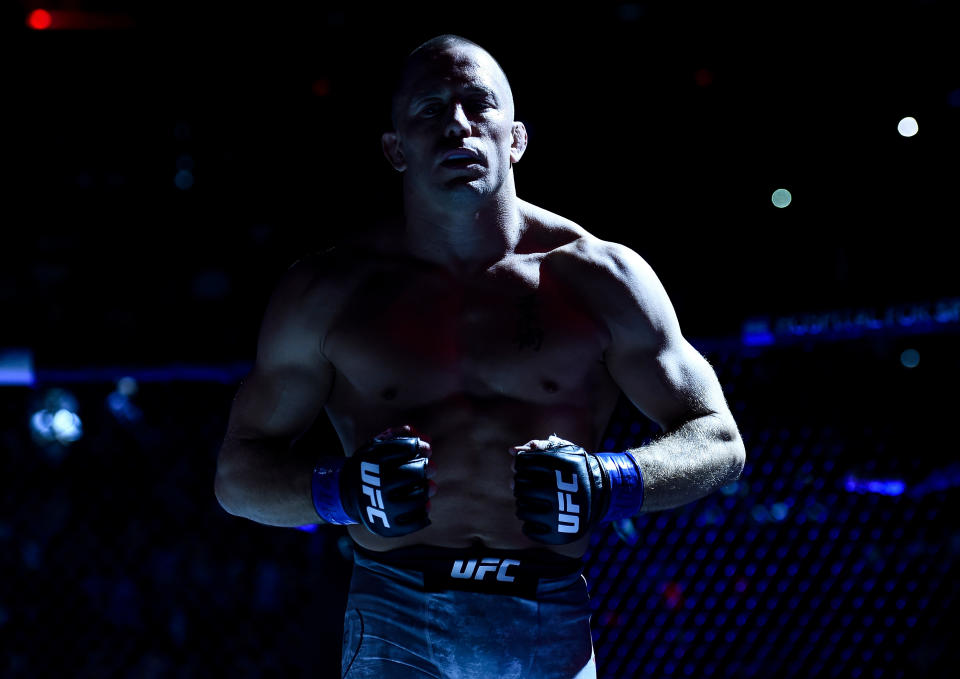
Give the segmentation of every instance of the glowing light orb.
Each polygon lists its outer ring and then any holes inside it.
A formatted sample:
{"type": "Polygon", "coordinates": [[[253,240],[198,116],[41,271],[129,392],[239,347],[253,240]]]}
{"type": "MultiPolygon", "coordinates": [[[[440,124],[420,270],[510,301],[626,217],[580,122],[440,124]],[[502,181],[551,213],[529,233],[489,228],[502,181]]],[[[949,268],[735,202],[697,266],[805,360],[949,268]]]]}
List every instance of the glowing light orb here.
{"type": "Polygon", "coordinates": [[[902,365],[907,368],[915,368],[919,363],[920,356],[918,351],[914,349],[906,349],[901,353],[900,360],[902,365]]]}
{"type": "Polygon", "coordinates": [[[900,120],[897,127],[899,133],[905,137],[911,137],[917,134],[918,130],[918,122],[912,117],[908,116],[900,120]]]}
{"type": "Polygon", "coordinates": [[[790,205],[792,201],[792,194],[787,190],[782,188],[774,191],[771,197],[772,203],[779,208],[784,208],[790,205]]]}

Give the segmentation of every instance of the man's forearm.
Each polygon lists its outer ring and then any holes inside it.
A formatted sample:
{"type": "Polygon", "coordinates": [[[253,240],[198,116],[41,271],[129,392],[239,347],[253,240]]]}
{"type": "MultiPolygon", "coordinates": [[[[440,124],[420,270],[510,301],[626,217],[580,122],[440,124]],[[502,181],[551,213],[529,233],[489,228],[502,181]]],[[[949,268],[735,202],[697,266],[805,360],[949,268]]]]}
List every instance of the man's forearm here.
{"type": "Polygon", "coordinates": [[[315,461],[305,460],[303,455],[296,455],[287,442],[273,441],[266,439],[227,439],[220,452],[215,487],[216,495],[222,507],[228,512],[266,525],[288,527],[322,523],[313,505],[311,489],[311,479],[315,461]]]}
{"type": "Polygon", "coordinates": [[[744,445],[735,426],[714,415],[710,415],[691,420],[647,445],[631,450],[639,460],[643,477],[644,495],[641,513],[670,509],[695,501],[739,478],[745,459],[744,445]]]}

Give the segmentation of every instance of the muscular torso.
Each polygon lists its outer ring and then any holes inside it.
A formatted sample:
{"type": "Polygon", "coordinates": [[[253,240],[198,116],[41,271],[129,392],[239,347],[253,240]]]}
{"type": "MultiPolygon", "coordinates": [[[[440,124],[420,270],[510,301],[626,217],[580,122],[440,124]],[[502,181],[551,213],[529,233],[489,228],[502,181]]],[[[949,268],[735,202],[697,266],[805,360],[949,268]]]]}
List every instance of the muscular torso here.
{"type": "MultiPolygon", "coordinates": [[[[511,549],[545,546],[524,536],[515,513],[509,447],[554,434],[596,452],[619,393],[602,360],[607,334],[602,319],[597,319],[555,262],[589,234],[568,222],[545,223],[544,211],[524,211],[529,223],[523,247],[475,277],[457,277],[436,266],[404,256],[378,242],[354,251],[336,313],[323,337],[322,351],[337,371],[326,410],[347,455],[387,427],[410,424],[431,439],[438,491],[431,501],[431,526],[401,538],[376,537],[361,526],[350,526],[350,534],[359,545],[378,551],[416,544],[463,548],[480,541],[489,547],[511,549]]],[[[578,557],[587,547],[586,539],[553,550],[578,557]]]]}

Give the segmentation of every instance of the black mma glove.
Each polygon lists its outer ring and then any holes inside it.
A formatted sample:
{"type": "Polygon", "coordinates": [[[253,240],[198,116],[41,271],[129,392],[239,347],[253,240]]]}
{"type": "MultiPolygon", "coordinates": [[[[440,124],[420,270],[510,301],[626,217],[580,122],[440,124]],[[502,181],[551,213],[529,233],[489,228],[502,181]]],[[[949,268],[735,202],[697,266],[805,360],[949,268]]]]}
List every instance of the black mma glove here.
{"type": "Polygon", "coordinates": [[[625,518],[638,512],[643,500],[643,484],[639,464],[632,452],[591,454],[575,444],[553,436],[546,442],[531,442],[515,450],[514,495],[516,499],[516,515],[523,523],[522,532],[535,541],[553,545],[568,544],[587,535],[590,529],[603,521],[625,518]]]}
{"type": "Polygon", "coordinates": [[[429,459],[424,453],[425,445],[418,436],[393,436],[387,431],[360,448],[350,458],[323,458],[313,471],[313,501],[318,514],[329,523],[344,525],[361,523],[372,533],[385,537],[397,537],[410,534],[431,524],[428,515],[429,487],[427,464],[429,459]]]}

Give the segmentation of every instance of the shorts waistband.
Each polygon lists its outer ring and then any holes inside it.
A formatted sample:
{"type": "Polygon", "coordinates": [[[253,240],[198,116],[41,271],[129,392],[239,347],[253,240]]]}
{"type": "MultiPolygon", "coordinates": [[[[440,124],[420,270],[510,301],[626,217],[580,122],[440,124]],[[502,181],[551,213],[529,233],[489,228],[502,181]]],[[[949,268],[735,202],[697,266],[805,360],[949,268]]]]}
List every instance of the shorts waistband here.
{"type": "Polygon", "coordinates": [[[504,550],[483,547],[451,548],[418,545],[381,552],[372,551],[354,544],[356,560],[362,566],[364,561],[372,561],[389,567],[415,572],[422,576],[424,591],[462,590],[509,595],[535,599],[539,588],[554,586],[562,586],[579,577],[584,567],[583,559],[560,555],[545,549],[504,550]]]}

